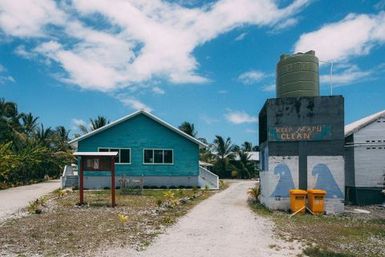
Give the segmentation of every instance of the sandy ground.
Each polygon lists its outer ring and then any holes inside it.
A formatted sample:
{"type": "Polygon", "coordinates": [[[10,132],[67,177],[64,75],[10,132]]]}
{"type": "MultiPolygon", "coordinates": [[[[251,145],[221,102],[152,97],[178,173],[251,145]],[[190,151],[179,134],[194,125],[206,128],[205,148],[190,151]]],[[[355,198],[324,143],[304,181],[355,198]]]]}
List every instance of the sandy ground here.
{"type": "Polygon", "coordinates": [[[99,254],[100,256],[161,257],[176,257],[187,256],[196,257],[200,256],[241,257],[295,256],[301,252],[299,242],[293,242],[289,243],[273,237],[272,226],[272,222],[253,213],[247,205],[247,190],[254,185],[254,181],[238,181],[231,184],[229,188],[213,196],[199,204],[183,217],[173,226],[168,229],[165,234],[160,235],[145,251],[139,252],[126,248],[110,249],[99,254]]]}
{"type": "Polygon", "coordinates": [[[10,217],[19,215],[22,209],[26,207],[28,203],[42,196],[59,188],[60,186],[60,180],[52,180],[47,182],[30,185],[17,187],[4,190],[0,190],[0,222],[10,217]]]}

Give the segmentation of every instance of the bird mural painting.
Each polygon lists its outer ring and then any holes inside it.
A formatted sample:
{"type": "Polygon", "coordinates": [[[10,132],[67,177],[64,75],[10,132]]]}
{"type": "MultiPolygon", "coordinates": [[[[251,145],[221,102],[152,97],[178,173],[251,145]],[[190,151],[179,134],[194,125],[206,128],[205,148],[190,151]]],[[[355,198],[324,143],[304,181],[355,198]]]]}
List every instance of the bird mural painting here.
{"type": "Polygon", "coordinates": [[[325,190],[327,193],[325,197],[326,198],[342,198],[344,197],[342,192],[336,182],[328,166],[324,164],[318,164],[313,168],[312,173],[312,175],[317,177],[316,178],[315,188],[325,190]]]}
{"type": "Polygon", "coordinates": [[[274,191],[271,195],[271,197],[288,197],[289,195],[289,190],[295,188],[290,169],[289,168],[286,164],[278,164],[274,169],[274,173],[275,175],[279,175],[279,180],[276,186],[274,191]]]}

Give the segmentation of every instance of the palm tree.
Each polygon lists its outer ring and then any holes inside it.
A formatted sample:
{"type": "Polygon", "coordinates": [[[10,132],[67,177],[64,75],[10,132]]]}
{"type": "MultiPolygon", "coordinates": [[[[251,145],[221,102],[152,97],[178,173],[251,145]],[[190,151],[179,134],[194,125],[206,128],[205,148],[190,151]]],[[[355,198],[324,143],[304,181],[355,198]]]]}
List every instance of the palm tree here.
{"type": "Polygon", "coordinates": [[[209,146],[207,147],[200,147],[199,152],[200,157],[200,161],[206,162],[207,163],[211,163],[211,164],[215,162],[215,155],[211,152],[212,145],[209,144],[205,138],[198,138],[198,140],[207,145],[209,146]]]}
{"type": "Polygon", "coordinates": [[[30,135],[36,131],[38,125],[38,121],[39,117],[35,117],[30,113],[27,114],[23,113],[22,112],[21,117],[22,124],[21,124],[23,131],[29,135],[30,135]]]}
{"type": "Polygon", "coordinates": [[[100,116],[100,115],[95,119],[90,119],[91,125],[91,131],[94,130],[95,130],[104,126],[108,124],[109,122],[109,120],[103,116],[100,116]]]}
{"type": "Polygon", "coordinates": [[[250,159],[250,155],[245,151],[240,151],[239,153],[238,151],[239,160],[235,161],[234,164],[236,170],[238,174],[237,174],[239,178],[246,179],[250,178],[254,176],[256,172],[255,171],[253,163],[248,159],[250,159]]]}
{"type": "Polygon", "coordinates": [[[215,166],[218,173],[220,175],[223,177],[229,177],[230,175],[230,170],[231,166],[229,162],[230,160],[234,159],[234,146],[231,142],[231,139],[228,137],[225,141],[223,137],[216,135],[216,138],[214,139],[213,148],[213,152],[215,153],[216,157],[216,161],[215,166]]]}
{"type": "Polygon", "coordinates": [[[245,141],[242,145],[242,149],[243,151],[247,151],[249,152],[253,150],[253,147],[251,142],[245,141]]]}
{"type": "MultiPolygon", "coordinates": [[[[104,126],[108,124],[110,122],[104,116],[98,115],[99,116],[95,119],[90,118],[90,123],[89,127],[86,126],[82,124],[79,124],[78,127],[80,130],[82,134],[86,134],[91,131],[95,130],[104,126]]],[[[75,135],[75,137],[79,136],[81,135],[75,135]]]]}
{"type": "Polygon", "coordinates": [[[197,133],[197,130],[196,132],[195,127],[193,123],[190,123],[186,121],[184,122],[178,127],[180,130],[193,137],[196,137],[197,133]]]}
{"type": "Polygon", "coordinates": [[[41,127],[37,129],[36,133],[35,134],[35,138],[37,141],[39,143],[45,146],[49,146],[52,138],[51,137],[53,134],[53,132],[51,128],[50,127],[46,129],[44,127],[42,123],[41,126],[41,127]]]}
{"type": "Polygon", "coordinates": [[[15,141],[19,141],[19,137],[21,137],[21,131],[22,133],[21,126],[19,120],[21,116],[18,112],[16,103],[4,101],[6,100],[2,98],[0,100],[0,143],[4,142],[15,141]]]}
{"type": "Polygon", "coordinates": [[[52,136],[56,150],[61,151],[66,151],[70,150],[70,146],[68,143],[70,130],[68,130],[63,126],[57,126],[53,132],[53,136],[52,136]]]}

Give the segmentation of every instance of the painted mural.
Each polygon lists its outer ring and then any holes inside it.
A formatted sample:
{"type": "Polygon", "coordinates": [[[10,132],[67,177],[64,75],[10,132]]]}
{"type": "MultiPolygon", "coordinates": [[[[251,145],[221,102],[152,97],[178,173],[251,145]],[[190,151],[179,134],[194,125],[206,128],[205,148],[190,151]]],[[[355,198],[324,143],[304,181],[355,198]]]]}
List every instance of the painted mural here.
{"type": "Polygon", "coordinates": [[[269,156],[268,161],[269,170],[260,173],[261,183],[261,202],[271,209],[288,209],[290,205],[289,200],[289,190],[298,187],[298,172],[299,169],[298,164],[298,156],[269,156]]]}
{"type": "Polygon", "coordinates": [[[265,181],[261,181],[262,188],[266,189],[264,193],[266,197],[288,197],[288,191],[298,186],[298,156],[269,156],[269,171],[265,172],[265,181]]]}
{"type": "Polygon", "coordinates": [[[289,197],[289,190],[295,188],[293,180],[291,171],[287,164],[285,163],[281,163],[276,166],[275,167],[273,172],[275,176],[276,175],[280,177],[274,191],[271,195],[273,197],[289,197]]]}
{"type": "Polygon", "coordinates": [[[308,188],[313,188],[326,190],[327,192],[326,198],[344,198],[344,160],[342,156],[308,156],[308,188]]]}

